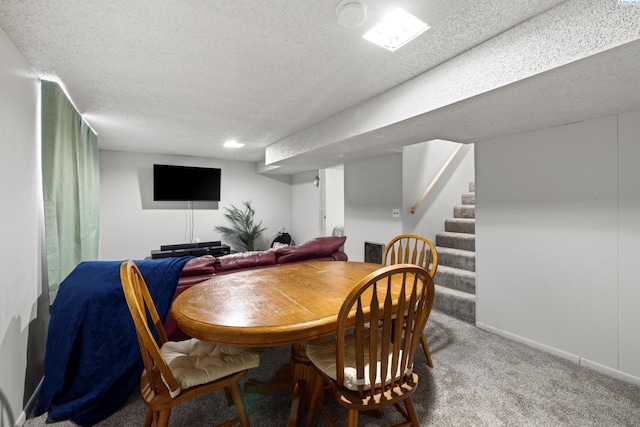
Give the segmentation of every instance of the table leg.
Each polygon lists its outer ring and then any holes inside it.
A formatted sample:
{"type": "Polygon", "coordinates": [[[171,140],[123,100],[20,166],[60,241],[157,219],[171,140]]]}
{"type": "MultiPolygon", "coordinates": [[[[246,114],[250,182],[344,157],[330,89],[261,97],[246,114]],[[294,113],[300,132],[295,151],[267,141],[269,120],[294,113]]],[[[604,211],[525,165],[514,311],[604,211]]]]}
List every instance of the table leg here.
{"type": "Polygon", "coordinates": [[[308,383],[313,374],[311,364],[306,355],[306,342],[300,342],[292,345],[289,363],[279,368],[271,379],[265,382],[260,381],[253,379],[248,379],[244,387],[244,391],[248,393],[270,394],[286,388],[292,392],[296,384],[302,380],[308,383]]]}
{"type": "Polygon", "coordinates": [[[299,342],[292,345],[292,350],[290,360],[293,372],[292,383],[292,387],[301,381],[305,381],[308,385],[312,379],[314,374],[312,365],[306,354],[306,342],[299,342]]]}
{"type": "Polygon", "coordinates": [[[303,400],[303,396],[306,388],[305,380],[301,380],[295,384],[292,393],[292,399],[287,427],[298,427],[302,425],[302,413],[305,408],[303,400]]]}
{"type": "Polygon", "coordinates": [[[289,363],[280,367],[269,381],[265,382],[261,382],[254,379],[248,379],[244,387],[245,392],[250,393],[270,394],[287,388],[292,393],[292,401],[287,427],[296,427],[302,424],[302,414],[308,406],[309,393],[308,384],[311,384],[311,380],[313,375],[311,363],[306,355],[306,342],[300,342],[292,345],[289,363]]]}
{"type": "Polygon", "coordinates": [[[284,389],[290,389],[291,387],[292,370],[290,365],[286,364],[279,368],[271,379],[265,382],[250,378],[245,382],[244,391],[248,393],[271,394],[284,389]]]}

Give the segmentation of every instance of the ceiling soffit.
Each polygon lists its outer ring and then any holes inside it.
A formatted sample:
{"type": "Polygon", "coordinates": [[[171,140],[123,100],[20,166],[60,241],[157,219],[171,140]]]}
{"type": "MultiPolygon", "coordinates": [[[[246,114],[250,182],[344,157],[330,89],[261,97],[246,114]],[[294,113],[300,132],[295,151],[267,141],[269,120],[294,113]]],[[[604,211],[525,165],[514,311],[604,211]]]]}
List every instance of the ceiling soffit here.
{"type": "Polygon", "coordinates": [[[299,170],[303,163],[328,165],[397,151],[404,145],[435,139],[444,139],[462,142],[476,142],[487,138],[557,125],[620,112],[639,104],[638,91],[633,84],[640,62],[638,58],[640,31],[640,7],[623,9],[610,2],[601,2],[586,9],[582,1],[569,1],[518,26],[397,87],[267,147],[265,165],[281,165],[279,172],[299,170]],[[599,98],[599,103],[587,101],[599,98]]]}

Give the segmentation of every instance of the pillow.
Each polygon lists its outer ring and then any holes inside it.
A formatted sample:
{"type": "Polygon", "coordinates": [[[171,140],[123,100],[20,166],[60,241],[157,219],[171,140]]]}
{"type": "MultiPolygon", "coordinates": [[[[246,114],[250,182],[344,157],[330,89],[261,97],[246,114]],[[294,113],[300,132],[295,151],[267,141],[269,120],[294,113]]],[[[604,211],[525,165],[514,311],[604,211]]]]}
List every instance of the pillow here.
{"type": "Polygon", "coordinates": [[[218,272],[243,269],[262,266],[272,265],[276,264],[276,256],[274,252],[270,251],[248,251],[250,252],[237,253],[223,256],[216,258],[215,270],[218,272]]]}
{"type": "Polygon", "coordinates": [[[329,257],[341,247],[342,247],[346,239],[346,236],[330,236],[326,237],[319,237],[298,246],[292,246],[279,248],[275,252],[278,264],[293,262],[307,259],[311,259],[325,257],[329,257]]]}

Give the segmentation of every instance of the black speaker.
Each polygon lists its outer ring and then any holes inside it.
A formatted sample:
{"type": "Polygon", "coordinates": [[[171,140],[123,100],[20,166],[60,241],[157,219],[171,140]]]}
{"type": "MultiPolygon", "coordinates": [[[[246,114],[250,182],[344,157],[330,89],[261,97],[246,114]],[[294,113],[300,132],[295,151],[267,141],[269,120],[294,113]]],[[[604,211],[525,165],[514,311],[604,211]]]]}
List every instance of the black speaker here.
{"type": "Polygon", "coordinates": [[[208,247],[215,246],[221,246],[221,241],[213,241],[209,242],[188,243],[182,244],[162,245],[160,248],[161,251],[168,251],[186,249],[191,249],[208,247]]]}

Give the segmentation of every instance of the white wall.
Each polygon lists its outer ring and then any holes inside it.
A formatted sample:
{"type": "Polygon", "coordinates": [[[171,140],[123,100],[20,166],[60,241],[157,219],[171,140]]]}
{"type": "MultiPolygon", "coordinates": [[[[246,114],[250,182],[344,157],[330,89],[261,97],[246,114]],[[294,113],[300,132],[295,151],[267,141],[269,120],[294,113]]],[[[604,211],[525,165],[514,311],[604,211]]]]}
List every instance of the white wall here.
{"type": "Polygon", "coordinates": [[[368,241],[386,244],[392,238],[402,232],[402,211],[400,217],[396,218],[392,217],[392,209],[402,209],[402,153],[353,163],[344,165],[345,199],[345,234],[347,238],[345,245],[345,251],[351,261],[364,261],[364,242],[368,241]]]}
{"type": "Polygon", "coordinates": [[[44,295],[42,291],[43,259],[41,255],[43,232],[42,202],[38,114],[39,86],[35,72],[1,29],[0,32],[0,166],[0,198],[3,202],[2,217],[0,228],[3,243],[0,247],[0,268],[3,274],[0,284],[0,359],[2,366],[0,370],[0,425],[10,426],[24,419],[23,407],[42,375],[43,369],[45,326],[46,319],[36,317],[43,314],[41,305],[48,307],[48,294],[44,295]],[[46,300],[43,304],[37,304],[39,299],[46,300]]]}
{"type": "Polygon", "coordinates": [[[639,330],[640,320],[640,281],[638,273],[638,266],[640,258],[640,171],[637,164],[640,159],[640,112],[618,115],[618,242],[618,262],[617,266],[618,280],[618,323],[619,327],[618,334],[619,338],[618,365],[619,370],[640,378],[640,334],[639,330]]]}
{"type": "Polygon", "coordinates": [[[469,192],[469,184],[475,180],[474,167],[474,144],[463,145],[436,182],[422,202],[417,208],[415,214],[411,214],[411,209],[421,198],[426,190],[460,144],[454,142],[439,140],[435,140],[405,147],[403,151],[403,233],[413,233],[421,235],[435,243],[435,234],[444,231],[444,221],[453,217],[453,207],[461,204],[461,194],[469,192]]]}
{"type": "Polygon", "coordinates": [[[224,216],[224,209],[232,204],[241,208],[244,201],[251,201],[256,211],[254,220],[267,227],[262,236],[262,247],[266,249],[271,242],[273,233],[280,227],[291,228],[291,203],[290,178],[281,176],[266,176],[255,174],[255,163],[206,158],[128,153],[112,151],[100,151],[101,213],[100,260],[142,259],[150,255],[150,251],[159,249],[161,245],[183,243],[191,241],[191,214],[193,214],[193,238],[202,241],[225,240],[213,227],[220,225],[230,225],[224,216]],[[221,201],[217,204],[213,202],[195,203],[193,211],[187,210],[186,202],[152,202],[152,170],[154,163],[221,168],[221,201]]]}
{"type": "Polygon", "coordinates": [[[291,227],[287,227],[287,231],[291,234],[296,246],[317,237],[321,236],[322,220],[321,193],[321,186],[315,186],[314,181],[315,177],[320,175],[318,170],[293,175],[291,181],[291,227]]]}
{"type": "Polygon", "coordinates": [[[639,209],[639,132],[640,112],[619,117],[609,117],[476,143],[476,231],[477,325],[565,356],[582,364],[620,376],[640,377],[640,309],[640,295],[636,265],[640,256],[639,209]]]}

